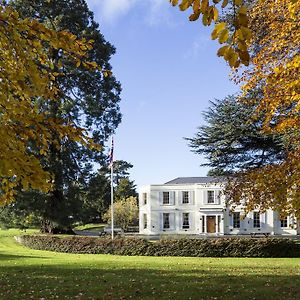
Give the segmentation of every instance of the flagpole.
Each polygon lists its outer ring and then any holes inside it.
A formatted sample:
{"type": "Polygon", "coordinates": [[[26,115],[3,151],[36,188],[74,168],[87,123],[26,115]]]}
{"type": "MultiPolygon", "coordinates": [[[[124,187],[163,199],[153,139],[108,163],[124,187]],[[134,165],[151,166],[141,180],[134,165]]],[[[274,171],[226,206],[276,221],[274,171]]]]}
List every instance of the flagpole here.
{"type": "Polygon", "coordinates": [[[110,159],[111,177],[111,235],[112,241],[114,238],[114,208],[113,203],[114,205],[113,196],[114,198],[113,192],[114,194],[113,187],[113,149],[114,145],[113,136],[112,138],[111,151],[110,155],[110,159]]]}
{"type": "Polygon", "coordinates": [[[114,203],[113,198],[113,163],[112,161],[111,168],[111,238],[114,239],[114,212],[113,201],[114,203]]]}

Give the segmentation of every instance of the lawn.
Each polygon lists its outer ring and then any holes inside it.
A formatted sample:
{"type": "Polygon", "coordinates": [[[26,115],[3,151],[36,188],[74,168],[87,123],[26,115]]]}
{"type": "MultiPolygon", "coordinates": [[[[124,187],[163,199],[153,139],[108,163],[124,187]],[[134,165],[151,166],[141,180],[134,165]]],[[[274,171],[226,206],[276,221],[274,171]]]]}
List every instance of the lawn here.
{"type": "Polygon", "coordinates": [[[0,299],[121,299],[273,299],[300,299],[300,258],[290,259],[201,258],[141,257],[126,257],[106,255],[86,255],[55,253],[44,251],[31,250],[17,244],[12,237],[20,232],[15,230],[0,230],[0,299]]]}
{"type": "Polygon", "coordinates": [[[91,223],[89,224],[81,225],[74,228],[76,230],[87,230],[93,232],[97,232],[97,233],[101,231],[103,231],[104,227],[108,225],[106,224],[102,224],[96,223],[98,224],[91,223]]]}

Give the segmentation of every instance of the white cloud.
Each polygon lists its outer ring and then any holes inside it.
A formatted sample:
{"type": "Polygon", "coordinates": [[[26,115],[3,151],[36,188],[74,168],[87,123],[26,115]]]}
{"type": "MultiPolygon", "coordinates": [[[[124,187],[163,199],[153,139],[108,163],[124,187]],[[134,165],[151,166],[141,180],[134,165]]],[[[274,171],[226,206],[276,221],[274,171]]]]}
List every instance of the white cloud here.
{"type": "Polygon", "coordinates": [[[130,10],[139,0],[87,0],[88,3],[90,8],[98,14],[99,14],[101,18],[104,22],[111,23],[115,21],[120,17],[127,14],[130,10]]]}
{"type": "Polygon", "coordinates": [[[168,1],[164,0],[149,0],[147,4],[149,6],[148,13],[146,17],[146,22],[151,26],[155,26],[163,23],[169,26],[172,26],[176,25],[172,18],[172,16],[170,12],[171,9],[173,9],[168,1]]]}
{"type": "Polygon", "coordinates": [[[201,35],[197,37],[196,37],[192,43],[192,44],[186,51],[183,56],[185,60],[186,59],[198,59],[198,58],[202,51],[203,52],[205,51],[209,44],[210,40],[206,35],[201,35]]]}
{"type": "Polygon", "coordinates": [[[92,9],[102,22],[113,24],[120,18],[126,15],[136,7],[143,8],[142,10],[144,14],[142,17],[149,26],[155,26],[163,23],[169,26],[174,26],[175,22],[172,19],[172,15],[169,11],[173,9],[170,4],[167,0],[86,0],[91,10],[92,9]]]}

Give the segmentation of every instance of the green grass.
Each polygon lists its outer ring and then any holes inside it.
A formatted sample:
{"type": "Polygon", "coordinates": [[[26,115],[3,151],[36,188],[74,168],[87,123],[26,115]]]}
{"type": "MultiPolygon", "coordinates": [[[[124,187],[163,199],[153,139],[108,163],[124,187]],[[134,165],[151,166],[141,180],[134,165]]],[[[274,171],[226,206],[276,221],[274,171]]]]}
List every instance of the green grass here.
{"type": "Polygon", "coordinates": [[[77,226],[73,229],[78,230],[86,230],[96,232],[103,231],[104,227],[108,225],[107,224],[91,223],[89,224],[88,224],[77,226]]]}
{"type": "Polygon", "coordinates": [[[44,251],[31,250],[19,245],[14,241],[13,236],[21,233],[16,230],[0,230],[0,299],[121,299],[273,299],[299,299],[300,291],[300,258],[288,259],[205,258],[147,257],[127,257],[104,255],[86,255],[55,253],[44,251]]]}

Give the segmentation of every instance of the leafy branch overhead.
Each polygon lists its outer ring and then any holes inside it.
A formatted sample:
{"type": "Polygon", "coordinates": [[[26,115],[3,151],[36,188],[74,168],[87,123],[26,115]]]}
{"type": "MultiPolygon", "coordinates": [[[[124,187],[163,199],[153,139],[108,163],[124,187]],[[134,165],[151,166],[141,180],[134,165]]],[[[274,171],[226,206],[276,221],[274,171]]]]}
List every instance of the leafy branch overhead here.
{"type": "Polygon", "coordinates": [[[248,66],[250,61],[250,57],[248,51],[249,46],[252,36],[251,30],[249,29],[248,8],[242,0],[215,0],[211,1],[207,0],[184,0],[180,1],[176,0],[170,0],[171,4],[176,7],[179,3],[180,10],[184,11],[190,8],[192,9],[192,13],[189,18],[190,21],[197,21],[201,15],[202,17],[202,24],[209,27],[214,22],[216,23],[211,35],[213,40],[217,39],[220,44],[227,44],[219,49],[217,54],[225,59],[231,67],[237,67],[242,64],[248,66]],[[220,10],[228,9],[229,4],[234,11],[234,20],[232,25],[227,22],[218,22],[220,13],[220,10]],[[229,26],[233,26],[234,30],[230,31],[229,26]]]}

